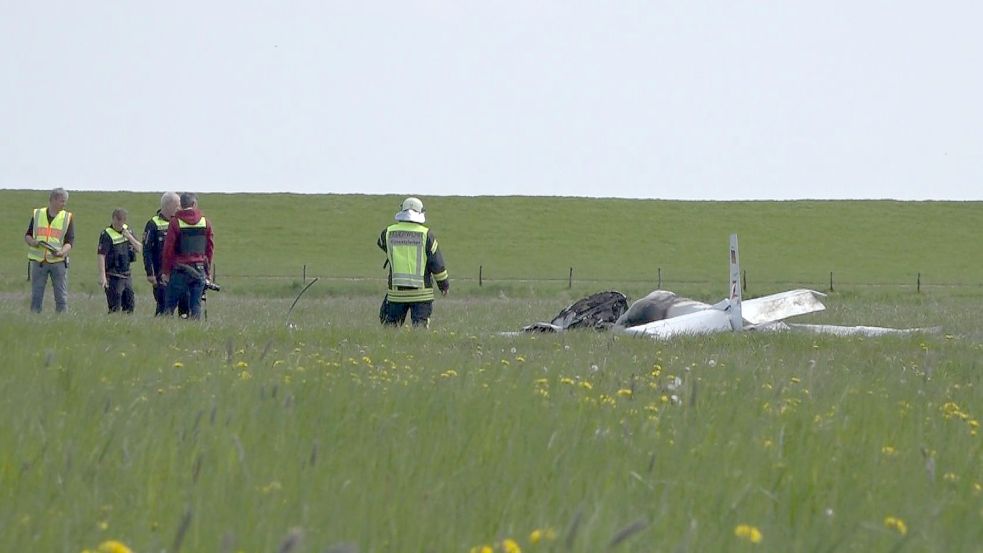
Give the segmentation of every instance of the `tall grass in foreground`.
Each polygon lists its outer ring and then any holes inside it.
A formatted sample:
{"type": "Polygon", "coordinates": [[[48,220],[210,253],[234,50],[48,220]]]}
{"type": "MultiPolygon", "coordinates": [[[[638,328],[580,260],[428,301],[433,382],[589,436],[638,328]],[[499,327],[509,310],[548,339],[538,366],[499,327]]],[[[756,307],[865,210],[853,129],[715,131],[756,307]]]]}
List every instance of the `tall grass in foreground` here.
{"type": "Polygon", "coordinates": [[[732,334],[659,342],[591,332],[512,337],[494,334],[551,316],[562,307],[553,300],[466,299],[438,301],[432,331],[380,329],[374,319],[378,298],[328,298],[301,304],[292,316],[299,329],[289,332],[282,323],[289,302],[212,296],[209,321],[199,324],[147,318],[145,303],[136,317],[105,317],[101,298],[79,295],[69,316],[28,316],[23,298],[0,299],[0,517],[5,551],[78,551],[107,539],[118,539],[137,551],[275,551],[286,539],[298,539],[293,551],[323,552],[333,545],[350,544],[360,551],[466,551],[486,544],[501,552],[510,538],[525,551],[742,551],[754,547],[770,551],[979,551],[983,538],[983,450],[978,422],[983,413],[978,298],[868,295],[839,297],[816,321],[923,326],[943,322],[944,334],[878,339],[786,335],[732,334]]]}

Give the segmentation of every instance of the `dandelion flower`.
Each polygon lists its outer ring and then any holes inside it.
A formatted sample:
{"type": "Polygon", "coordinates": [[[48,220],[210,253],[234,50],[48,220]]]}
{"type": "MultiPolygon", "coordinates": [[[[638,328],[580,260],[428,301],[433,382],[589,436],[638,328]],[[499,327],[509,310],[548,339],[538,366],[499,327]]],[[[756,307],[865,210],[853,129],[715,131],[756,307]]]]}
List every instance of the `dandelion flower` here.
{"type": "Polygon", "coordinates": [[[506,538],[502,543],[502,550],[506,553],[521,553],[521,548],[518,543],[514,540],[510,538],[506,538]]]}
{"type": "Polygon", "coordinates": [[[553,528],[541,529],[536,528],[530,533],[529,540],[531,544],[537,544],[544,540],[548,541],[552,541],[556,539],[557,535],[556,531],[553,528]]]}
{"type": "Polygon", "coordinates": [[[890,529],[895,531],[902,536],[906,535],[908,531],[906,524],[902,519],[893,516],[889,516],[884,519],[884,524],[886,528],[890,529]]]}
{"type": "Polygon", "coordinates": [[[623,397],[632,397],[632,390],[630,389],[622,388],[617,391],[617,395],[623,397]]]}
{"type": "Polygon", "coordinates": [[[132,553],[131,549],[121,542],[114,540],[109,540],[100,544],[97,549],[98,553],[132,553]]]}
{"type": "Polygon", "coordinates": [[[239,361],[235,366],[237,367],[235,368],[246,368],[249,366],[247,362],[243,361],[239,361]]]}
{"type": "Polygon", "coordinates": [[[734,528],[734,532],[735,536],[750,543],[757,544],[761,542],[763,538],[761,531],[756,527],[746,524],[740,524],[734,528]]]}
{"type": "Polygon", "coordinates": [[[881,448],[881,453],[886,456],[890,457],[896,455],[896,452],[897,453],[895,448],[889,445],[886,445],[881,448]]]}
{"type": "Polygon", "coordinates": [[[176,368],[180,368],[184,367],[184,364],[182,362],[178,361],[177,361],[173,363],[173,367],[176,368]]]}

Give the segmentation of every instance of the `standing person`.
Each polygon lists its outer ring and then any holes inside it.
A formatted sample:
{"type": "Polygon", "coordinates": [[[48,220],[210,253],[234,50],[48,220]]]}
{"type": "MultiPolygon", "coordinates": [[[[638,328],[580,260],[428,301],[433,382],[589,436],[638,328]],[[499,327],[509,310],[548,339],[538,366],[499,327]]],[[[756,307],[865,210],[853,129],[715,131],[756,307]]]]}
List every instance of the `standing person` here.
{"type": "Polygon", "coordinates": [[[165,294],[165,312],[172,315],[181,297],[188,295],[189,303],[189,318],[198,319],[201,315],[201,298],[206,282],[210,277],[214,246],[212,226],[199,211],[196,193],[181,193],[180,198],[180,210],[171,218],[164,244],[161,272],[161,279],[167,286],[165,294]]]}
{"type": "MultiPolygon", "coordinates": [[[[153,286],[153,292],[156,303],[156,316],[165,314],[165,294],[166,286],[161,279],[161,271],[164,245],[170,221],[180,207],[180,196],[175,192],[166,192],[161,197],[160,208],[154,216],[146,223],[143,238],[143,258],[147,281],[153,286]]],[[[188,299],[186,295],[178,299],[177,309],[179,314],[185,317],[188,313],[188,299]]]]}
{"type": "Polygon", "coordinates": [[[47,206],[35,209],[24,238],[30,248],[28,252],[32,289],[31,310],[38,313],[42,311],[45,289],[49,275],[51,279],[57,312],[67,311],[69,253],[73,247],[74,237],[74,220],[72,214],[64,209],[69,196],[68,192],[62,188],[56,188],[50,192],[47,206]]]}
{"type": "Polygon", "coordinates": [[[377,243],[378,247],[386,252],[389,269],[388,292],[380,310],[380,321],[385,325],[397,326],[404,324],[407,313],[411,313],[412,326],[428,327],[433,307],[434,293],[433,286],[434,280],[443,295],[447,295],[449,288],[448,273],[434,233],[423,225],[426,219],[422,201],[414,197],[404,199],[395,217],[396,223],[389,226],[382,232],[377,243]]]}
{"type": "Polygon", "coordinates": [[[127,210],[118,207],[112,213],[112,223],[100,234],[97,252],[100,276],[99,284],[105,290],[109,313],[122,310],[131,314],[135,307],[135,300],[130,269],[130,263],[136,260],[136,254],[142,252],[142,245],[131,232],[127,224],[127,210]]]}

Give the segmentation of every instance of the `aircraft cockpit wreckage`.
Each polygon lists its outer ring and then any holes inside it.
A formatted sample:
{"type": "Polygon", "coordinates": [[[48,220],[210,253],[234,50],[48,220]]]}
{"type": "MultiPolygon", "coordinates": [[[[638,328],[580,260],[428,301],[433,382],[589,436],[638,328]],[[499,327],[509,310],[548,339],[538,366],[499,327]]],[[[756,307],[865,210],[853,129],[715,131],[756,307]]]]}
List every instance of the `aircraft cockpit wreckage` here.
{"type": "Polygon", "coordinates": [[[656,290],[629,305],[626,295],[616,291],[599,292],[576,302],[563,310],[549,322],[538,322],[522,328],[526,332],[558,332],[576,328],[589,328],[614,331],[664,340],[678,336],[743,331],[800,331],[848,336],[877,336],[923,332],[940,332],[940,327],[903,329],[874,326],[848,326],[788,323],[785,319],[825,310],[823,293],[807,289],[796,289],[743,301],[741,295],[738,241],[736,234],[730,237],[729,263],[730,267],[729,296],[717,303],[710,304],[682,297],[668,290],[656,290]]]}

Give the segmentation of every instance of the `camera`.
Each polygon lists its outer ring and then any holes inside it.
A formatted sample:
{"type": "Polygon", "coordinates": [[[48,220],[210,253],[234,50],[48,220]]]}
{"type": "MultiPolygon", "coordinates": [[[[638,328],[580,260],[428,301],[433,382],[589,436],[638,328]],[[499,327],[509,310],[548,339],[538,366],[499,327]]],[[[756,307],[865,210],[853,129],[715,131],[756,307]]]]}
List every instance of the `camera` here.
{"type": "Polygon", "coordinates": [[[221,290],[221,286],[215,283],[209,279],[205,279],[205,288],[209,290],[214,290],[212,291],[220,292],[221,290]]]}

